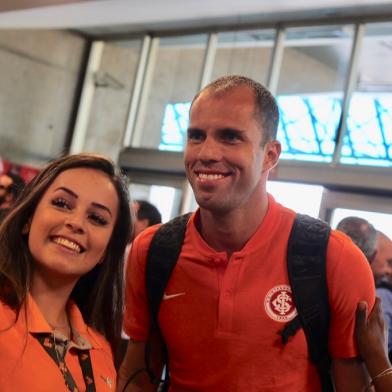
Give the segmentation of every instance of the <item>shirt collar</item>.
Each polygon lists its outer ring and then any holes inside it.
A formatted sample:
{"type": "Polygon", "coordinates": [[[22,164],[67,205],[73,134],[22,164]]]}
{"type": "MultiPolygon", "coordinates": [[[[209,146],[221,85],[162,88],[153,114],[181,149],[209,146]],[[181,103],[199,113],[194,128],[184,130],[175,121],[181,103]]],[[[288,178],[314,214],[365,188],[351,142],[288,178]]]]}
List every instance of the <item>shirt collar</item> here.
{"type": "MultiPolygon", "coordinates": [[[[79,348],[83,349],[98,348],[102,348],[98,341],[94,337],[91,333],[91,328],[86,325],[84,321],[81,313],[78,307],[74,301],[69,300],[67,304],[67,310],[72,330],[74,344],[79,348]]],[[[27,327],[29,333],[53,333],[53,329],[48,323],[32,296],[29,293],[26,299],[26,308],[22,307],[19,317],[21,322],[25,323],[25,312],[27,312],[27,327]]]]}

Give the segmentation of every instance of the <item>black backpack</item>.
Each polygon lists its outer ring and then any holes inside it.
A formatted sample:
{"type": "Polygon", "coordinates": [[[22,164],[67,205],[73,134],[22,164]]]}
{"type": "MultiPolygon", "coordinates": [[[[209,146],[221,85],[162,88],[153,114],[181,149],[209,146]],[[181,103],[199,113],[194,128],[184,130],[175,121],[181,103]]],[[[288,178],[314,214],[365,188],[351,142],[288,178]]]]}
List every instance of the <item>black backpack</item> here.
{"type": "MultiPolygon", "coordinates": [[[[289,279],[298,313],[296,317],[288,323],[280,333],[284,344],[302,327],[307,340],[309,355],[316,366],[319,374],[323,392],[329,392],[334,391],[330,372],[331,362],[328,349],[329,310],[326,276],[326,252],[330,231],[330,227],[322,221],[302,214],[297,214],[289,237],[287,257],[289,279]]],[[[151,242],[147,258],[146,269],[146,281],[147,297],[150,309],[151,323],[150,336],[157,333],[162,341],[162,347],[165,366],[165,376],[163,380],[155,376],[150,365],[150,344],[146,344],[146,369],[152,382],[160,386],[160,391],[167,390],[170,382],[168,366],[169,360],[167,350],[158,325],[158,316],[160,305],[166,286],[180,254],[185,234],[187,223],[191,214],[187,214],[178,217],[163,225],[156,232],[151,242]]]]}

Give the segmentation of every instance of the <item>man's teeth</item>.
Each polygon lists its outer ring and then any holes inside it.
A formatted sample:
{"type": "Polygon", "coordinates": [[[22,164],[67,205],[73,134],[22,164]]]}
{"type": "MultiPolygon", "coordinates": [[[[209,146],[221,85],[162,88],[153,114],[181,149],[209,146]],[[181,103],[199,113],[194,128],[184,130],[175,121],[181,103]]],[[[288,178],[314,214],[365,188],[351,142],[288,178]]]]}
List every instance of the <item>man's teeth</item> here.
{"type": "Polygon", "coordinates": [[[200,179],[211,180],[215,180],[220,179],[224,177],[224,175],[220,174],[213,174],[199,173],[198,176],[200,179]]]}
{"type": "Polygon", "coordinates": [[[76,243],[67,239],[58,237],[55,237],[53,240],[54,242],[63,246],[67,248],[75,251],[79,253],[81,253],[81,247],[76,243]]]}

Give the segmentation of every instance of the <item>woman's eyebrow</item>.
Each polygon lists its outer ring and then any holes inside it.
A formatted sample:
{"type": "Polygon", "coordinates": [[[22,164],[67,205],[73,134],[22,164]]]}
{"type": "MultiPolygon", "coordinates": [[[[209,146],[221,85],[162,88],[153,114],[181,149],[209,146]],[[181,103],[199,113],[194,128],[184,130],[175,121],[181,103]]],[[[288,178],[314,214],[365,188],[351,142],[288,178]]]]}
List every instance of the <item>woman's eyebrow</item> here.
{"type": "Polygon", "coordinates": [[[69,194],[75,198],[78,198],[78,195],[70,189],[66,187],[58,187],[60,188],[56,188],[55,191],[61,190],[69,194]]]}
{"type": "MultiPolygon", "coordinates": [[[[96,202],[92,202],[91,205],[97,208],[102,209],[108,212],[112,218],[112,213],[110,209],[106,206],[100,203],[96,202]]],[[[66,187],[58,187],[60,188],[56,188],[55,191],[59,191],[59,190],[63,191],[67,193],[73,197],[77,199],[78,197],[78,195],[70,189],[66,187]]]]}
{"type": "Polygon", "coordinates": [[[108,212],[111,217],[112,217],[112,214],[110,209],[104,205],[101,204],[96,202],[92,202],[91,205],[97,208],[102,209],[108,212]]]}

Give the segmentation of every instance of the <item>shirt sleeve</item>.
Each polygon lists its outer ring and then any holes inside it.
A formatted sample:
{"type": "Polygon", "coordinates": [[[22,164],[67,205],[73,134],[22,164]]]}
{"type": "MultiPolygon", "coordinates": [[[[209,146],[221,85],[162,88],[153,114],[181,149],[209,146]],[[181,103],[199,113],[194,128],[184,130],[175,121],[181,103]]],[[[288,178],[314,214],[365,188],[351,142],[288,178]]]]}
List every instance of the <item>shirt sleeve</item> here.
{"type": "Polygon", "coordinates": [[[392,352],[392,290],[390,290],[386,288],[380,288],[376,289],[377,296],[381,299],[381,304],[386,325],[388,329],[388,352],[392,352]]]}
{"type": "Polygon", "coordinates": [[[358,302],[365,301],[369,304],[369,310],[373,307],[375,299],[375,287],[372,272],[368,261],[362,252],[351,240],[351,239],[342,233],[332,231],[327,252],[327,273],[330,308],[329,350],[333,359],[338,359],[353,358],[359,355],[355,339],[354,331],[356,310],[358,302]]]}
{"type": "Polygon", "coordinates": [[[125,282],[126,286],[125,291],[125,303],[124,330],[127,335],[132,339],[139,341],[147,341],[150,327],[150,317],[146,294],[145,277],[145,270],[147,254],[151,240],[158,226],[154,226],[143,231],[134,241],[128,257],[125,282]]]}

